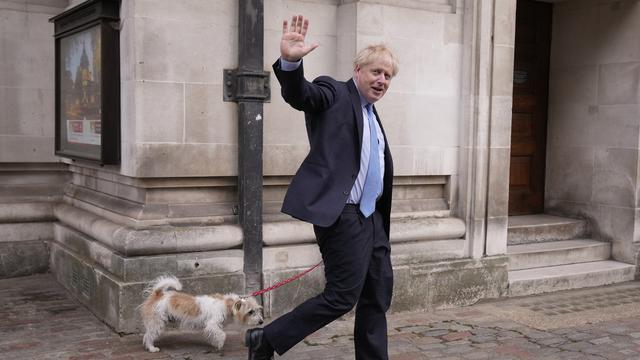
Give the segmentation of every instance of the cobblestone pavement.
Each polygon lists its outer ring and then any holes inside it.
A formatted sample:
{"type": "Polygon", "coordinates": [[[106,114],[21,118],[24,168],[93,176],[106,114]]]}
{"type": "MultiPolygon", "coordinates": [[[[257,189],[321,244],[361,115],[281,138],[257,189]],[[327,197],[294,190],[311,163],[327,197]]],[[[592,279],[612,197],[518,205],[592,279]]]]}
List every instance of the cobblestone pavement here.
{"type": "MultiPolygon", "coordinates": [[[[493,301],[466,307],[430,312],[395,313],[389,315],[389,351],[392,360],[452,359],[640,359],[640,282],[631,282],[617,285],[537,296],[493,301]]],[[[161,352],[153,354],[143,351],[140,334],[120,336],[94,317],[88,310],[73,300],[51,275],[46,274],[19,278],[0,280],[0,359],[180,359],[185,360],[208,359],[246,359],[246,351],[242,343],[243,329],[228,329],[228,337],[223,352],[212,350],[198,334],[171,332],[158,341],[161,352]]],[[[336,321],[308,338],[280,359],[354,359],[351,331],[353,319],[347,318],[336,321]]]]}

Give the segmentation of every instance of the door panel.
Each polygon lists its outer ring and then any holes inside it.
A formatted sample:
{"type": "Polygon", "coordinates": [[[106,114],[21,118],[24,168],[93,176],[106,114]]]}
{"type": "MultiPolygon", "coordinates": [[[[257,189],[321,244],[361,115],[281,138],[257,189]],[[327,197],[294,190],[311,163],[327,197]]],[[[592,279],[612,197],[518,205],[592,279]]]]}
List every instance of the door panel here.
{"type": "Polygon", "coordinates": [[[517,5],[515,51],[513,83],[513,94],[509,205],[509,215],[516,215],[540,213],[544,211],[544,185],[548,92],[549,60],[552,5],[529,0],[518,0],[517,5]]]}

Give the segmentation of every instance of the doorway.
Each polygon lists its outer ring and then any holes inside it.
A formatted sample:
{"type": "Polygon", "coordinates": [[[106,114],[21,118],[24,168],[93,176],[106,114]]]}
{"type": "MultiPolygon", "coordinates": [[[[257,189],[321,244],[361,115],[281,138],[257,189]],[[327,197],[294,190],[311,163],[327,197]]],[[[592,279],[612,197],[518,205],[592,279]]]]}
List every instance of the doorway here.
{"type": "Polygon", "coordinates": [[[544,198],[548,97],[549,63],[551,35],[552,4],[528,0],[517,0],[513,85],[512,123],[509,189],[509,215],[535,214],[544,212],[544,198]]]}

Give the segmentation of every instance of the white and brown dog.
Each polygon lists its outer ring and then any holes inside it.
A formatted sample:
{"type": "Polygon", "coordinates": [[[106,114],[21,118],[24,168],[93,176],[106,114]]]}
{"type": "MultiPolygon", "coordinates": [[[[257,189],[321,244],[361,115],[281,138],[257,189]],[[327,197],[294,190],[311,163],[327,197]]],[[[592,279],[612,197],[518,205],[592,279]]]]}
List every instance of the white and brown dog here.
{"type": "Polygon", "coordinates": [[[181,292],[182,286],[178,279],[172,276],[160,276],[150,283],[145,291],[148,299],[139,307],[146,332],[143,338],[143,344],[148,351],[157,353],[160,349],[153,344],[162,333],[168,323],[174,321],[183,329],[201,330],[211,344],[219,350],[223,347],[226,337],[223,326],[232,321],[242,325],[255,326],[263,323],[261,312],[261,307],[253,297],[244,297],[234,294],[216,294],[195,296],[181,292]]]}

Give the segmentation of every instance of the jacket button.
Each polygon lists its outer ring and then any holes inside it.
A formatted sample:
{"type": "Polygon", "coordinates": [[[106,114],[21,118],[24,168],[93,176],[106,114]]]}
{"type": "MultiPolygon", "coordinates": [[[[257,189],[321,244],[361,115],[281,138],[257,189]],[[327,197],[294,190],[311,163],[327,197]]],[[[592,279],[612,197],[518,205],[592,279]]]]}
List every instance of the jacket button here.
{"type": "Polygon", "coordinates": [[[345,195],[348,195],[350,193],[347,191],[343,191],[344,196],[345,195]]]}

